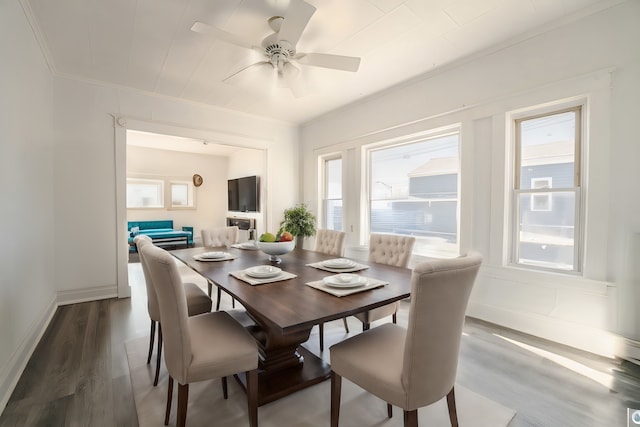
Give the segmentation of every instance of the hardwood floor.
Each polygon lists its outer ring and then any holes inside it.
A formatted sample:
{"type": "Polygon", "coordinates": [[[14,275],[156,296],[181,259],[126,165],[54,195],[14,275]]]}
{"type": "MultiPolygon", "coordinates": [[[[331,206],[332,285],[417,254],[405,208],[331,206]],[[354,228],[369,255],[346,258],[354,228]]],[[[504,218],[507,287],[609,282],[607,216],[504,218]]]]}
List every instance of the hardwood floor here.
{"type": "MultiPolygon", "coordinates": [[[[136,426],[137,421],[124,345],[128,341],[148,334],[149,323],[144,286],[138,264],[130,264],[131,299],[114,299],[63,306],[58,309],[18,383],[0,419],[0,426],[136,426]]],[[[457,381],[463,386],[517,411],[511,427],[602,426],[627,426],[627,406],[640,410],[640,367],[629,363],[600,357],[473,319],[467,319],[462,345],[457,381]]],[[[325,323],[325,338],[329,346],[332,340],[341,339],[344,332],[341,321],[325,323]]],[[[318,338],[315,329],[309,341],[309,349],[316,350],[318,338]]],[[[230,298],[223,296],[223,308],[230,308],[230,298]]],[[[406,303],[398,321],[406,321],[406,303]]],[[[355,320],[352,326],[357,331],[359,325],[355,320]]]]}

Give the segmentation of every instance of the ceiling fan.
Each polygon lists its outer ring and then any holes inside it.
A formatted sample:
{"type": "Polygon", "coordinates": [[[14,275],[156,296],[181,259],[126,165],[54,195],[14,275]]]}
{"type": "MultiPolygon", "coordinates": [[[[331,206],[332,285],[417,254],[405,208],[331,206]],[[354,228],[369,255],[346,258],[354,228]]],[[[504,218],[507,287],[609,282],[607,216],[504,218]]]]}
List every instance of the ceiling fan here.
{"type": "Polygon", "coordinates": [[[304,89],[299,80],[300,69],[293,63],[337,70],[353,72],[359,71],[360,58],[356,57],[319,53],[309,53],[297,52],[296,46],[310,19],[316,10],[314,6],[302,0],[291,0],[284,16],[274,16],[268,19],[269,26],[275,31],[263,39],[259,46],[245,40],[241,37],[218,28],[198,21],[190,28],[194,32],[211,36],[222,41],[261,53],[264,59],[243,67],[222,80],[228,82],[248,69],[264,69],[271,73],[275,73],[279,86],[288,87],[296,97],[304,95],[304,89]]]}

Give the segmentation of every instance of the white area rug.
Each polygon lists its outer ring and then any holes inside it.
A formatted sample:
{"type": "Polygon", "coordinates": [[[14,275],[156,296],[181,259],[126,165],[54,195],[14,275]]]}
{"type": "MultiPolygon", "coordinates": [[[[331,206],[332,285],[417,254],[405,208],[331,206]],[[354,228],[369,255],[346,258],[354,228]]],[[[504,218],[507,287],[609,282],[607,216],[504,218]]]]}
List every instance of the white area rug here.
{"type": "MultiPolygon", "coordinates": [[[[204,426],[235,427],[248,425],[246,396],[235,380],[229,378],[229,399],[223,400],[220,380],[190,384],[187,425],[191,427],[204,426]]],[[[330,380],[321,383],[258,408],[259,426],[264,427],[303,427],[328,426],[330,422],[330,380]]],[[[127,342],[126,348],[139,423],[140,427],[163,426],[168,377],[163,362],[158,387],[152,387],[156,355],[150,365],[146,364],[148,337],[127,342]]],[[[402,411],[394,406],[394,418],[388,419],[384,402],[345,379],[343,379],[340,427],[363,427],[370,426],[399,427],[403,425],[402,411]]],[[[514,411],[456,384],[456,400],[460,427],[505,427],[515,415],[514,411]]],[[[419,410],[419,425],[433,427],[450,426],[446,403],[445,399],[419,410]]],[[[177,402],[177,386],[174,386],[172,413],[169,425],[175,425],[177,402]]],[[[317,335],[312,335],[311,340],[317,340],[317,335]]]]}

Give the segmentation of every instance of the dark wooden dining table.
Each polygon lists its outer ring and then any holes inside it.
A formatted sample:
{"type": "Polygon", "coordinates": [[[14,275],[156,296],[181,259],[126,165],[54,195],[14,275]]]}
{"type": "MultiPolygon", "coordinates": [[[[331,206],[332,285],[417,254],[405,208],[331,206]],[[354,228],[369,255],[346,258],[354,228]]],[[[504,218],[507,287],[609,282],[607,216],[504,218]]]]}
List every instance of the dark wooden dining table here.
{"type": "Polygon", "coordinates": [[[337,257],[298,248],[281,257],[282,262],[278,264],[269,263],[268,255],[258,250],[234,248],[204,248],[200,247],[170,251],[175,257],[240,302],[255,323],[249,330],[257,341],[259,349],[259,406],[330,378],[330,365],[301,345],[308,340],[313,326],[391,303],[409,297],[411,270],[387,265],[356,261],[369,267],[355,274],[388,282],[385,286],[341,297],[310,287],[306,283],[320,280],[334,273],[315,268],[308,265],[337,257]],[[229,274],[259,265],[274,265],[286,272],[295,274],[296,278],[257,285],[252,285],[229,274]],[[237,258],[223,261],[198,261],[193,257],[212,250],[224,250],[237,258]]]}

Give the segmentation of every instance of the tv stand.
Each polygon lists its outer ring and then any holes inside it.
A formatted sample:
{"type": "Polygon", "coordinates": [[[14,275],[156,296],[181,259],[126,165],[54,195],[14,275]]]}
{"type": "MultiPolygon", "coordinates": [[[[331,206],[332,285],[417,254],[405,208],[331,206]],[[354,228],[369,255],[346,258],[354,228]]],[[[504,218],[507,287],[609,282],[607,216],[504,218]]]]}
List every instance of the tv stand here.
{"type": "Polygon", "coordinates": [[[241,230],[246,230],[255,229],[255,219],[251,218],[235,217],[227,217],[227,226],[237,226],[241,230]]]}

